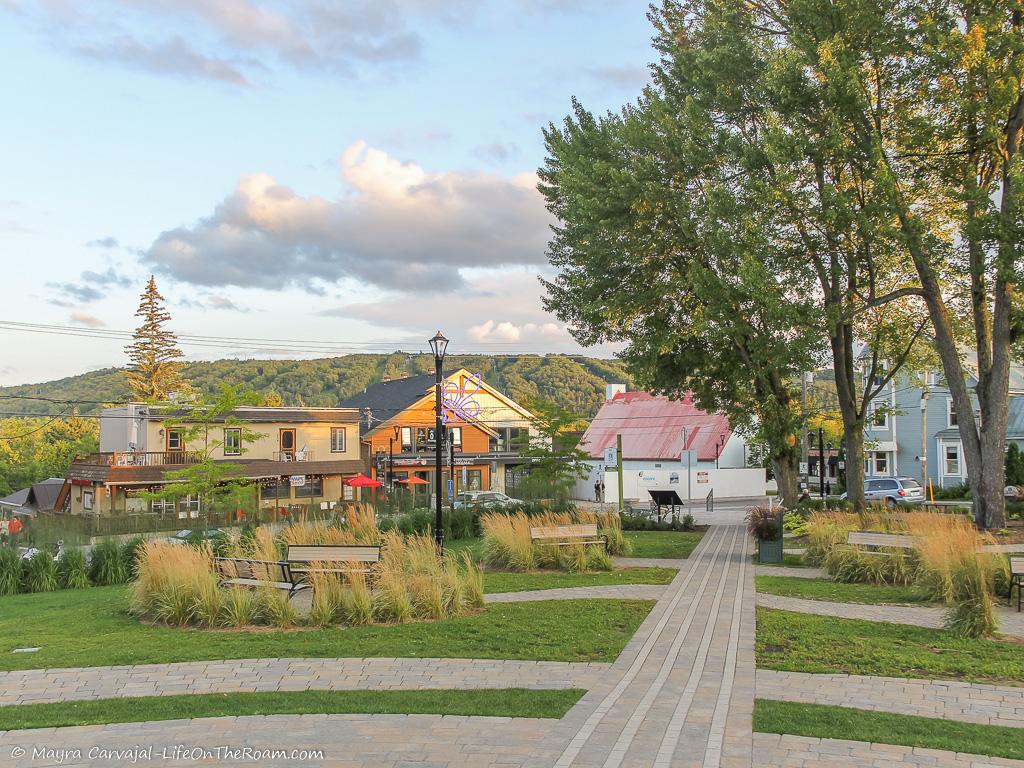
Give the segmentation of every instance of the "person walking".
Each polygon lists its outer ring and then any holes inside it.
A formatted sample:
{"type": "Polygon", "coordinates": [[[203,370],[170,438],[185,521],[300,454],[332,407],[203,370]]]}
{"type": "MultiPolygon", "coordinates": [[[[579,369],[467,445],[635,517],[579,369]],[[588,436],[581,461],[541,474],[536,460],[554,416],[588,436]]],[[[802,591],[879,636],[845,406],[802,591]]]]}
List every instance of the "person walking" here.
{"type": "Polygon", "coordinates": [[[595,479],[594,488],[594,499],[596,503],[601,503],[601,484],[599,479],[595,479]]]}
{"type": "Polygon", "coordinates": [[[599,488],[599,495],[601,503],[605,503],[605,484],[602,478],[599,482],[600,483],[599,488]]]}

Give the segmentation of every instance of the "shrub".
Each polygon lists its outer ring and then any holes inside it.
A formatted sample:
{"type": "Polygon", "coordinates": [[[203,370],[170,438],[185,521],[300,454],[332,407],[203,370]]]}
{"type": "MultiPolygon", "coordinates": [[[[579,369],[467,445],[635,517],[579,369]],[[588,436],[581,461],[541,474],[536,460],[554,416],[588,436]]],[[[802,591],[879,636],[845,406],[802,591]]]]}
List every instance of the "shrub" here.
{"type": "Polygon", "coordinates": [[[224,595],[224,591],[220,588],[215,578],[197,580],[194,590],[193,598],[192,615],[199,624],[209,627],[216,626],[222,622],[222,611],[224,595]]]}
{"type": "Polygon", "coordinates": [[[31,593],[56,591],[58,583],[56,564],[50,552],[45,550],[37,550],[28,560],[23,562],[22,583],[25,591],[31,593]]]}
{"type": "Polygon", "coordinates": [[[189,624],[195,616],[195,609],[199,594],[211,583],[217,584],[212,565],[212,550],[208,545],[199,547],[184,546],[164,541],[150,540],[138,548],[138,575],[131,589],[131,606],[134,613],[147,616],[157,621],[173,624],[189,624]]]}
{"type": "Polygon", "coordinates": [[[484,604],[484,584],[482,572],[473,560],[471,556],[468,552],[462,552],[462,565],[465,575],[465,594],[467,606],[475,608],[481,608],[484,604]]]}
{"type": "Polygon", "coordinates": [[[613,565],[610,554],[602,548],[593,546],[587,548],[587,570],[595,571],[612,571],[613,565]]]}
{"type": "Polygon", "coordinates": [[[353,626],[361,626],[372,623],[373,617],[373,608],[371,595],[365,580],[360,576],[352,579],[350,585],[343,591],[341,601],[341,614],[346,624],[353,626]]]}
{"type": "Polygon", "coordinates": [[[373,607],[374,614],[379,620],[400,623],[408,622],[412,617],[413,610],[404,572],[392,570],[386,570],[381,572],[375,584],[373,607]]]}
{"type": "Polygon", "coordinates": [[[616,513],[609,512],[597,515],[597,521],[599,529],[599,533],[605,536],[607,540],[607,554],[626,557],[632,553],[632,544],[623,536],[621,517],[616,513]]]}
{"type": "Polygon", "coordinates": [[[779,524],[780,518],[784,511],[782,508],[774,508],[769,506],[758,505],[748,508],[745,518],[748,532],[757,541],[777,541],[780,536],[780,528],[779,524]]]}
{"type": "Polygon", "coordinates": [[[530,535],[531,520],[523,512],[512,515],[489,513],[481,516],[481,525],[483,532],[483,561],[490,566],[518,571],[532,571],[537,565],[537,554],[530,535]]]}
{"type": "Polygon", "coordinates": [[[0,596],[13,595],[19,591],[21,572],[21,562],[16,549],[0,545],[0,596]]]}
{"type": "Polygon", "coordinates": [[[436,576],[422,574],[413,576],[409,579],[409,591],[414,615],[419,618],[430,619],[438,619],[444,617],[444,598],[440,581],[436,576]]]}
{"type": "Polygon", "coordinates": [[[452,510],[445,515],[446,529],[445,536],[452,539],[464,539],[473,538],[480,535],[480,525],[479,521],[480,511],[474,508],[466,507],[452,510]]]}
{"type": "Polygon", "coordinates": [[[121,556],[131,578],[135,577],[137,570],[137,564],[140,547],[145,543],[145,538],[141,536],[136,536],[129,539],[122,545],[121,552],[121,556]]]}
{"type": "Polygon", "coordinates": [[[783,518],[783,530],[790,533],[794,536],[804,536],[808,531],[807,519],[805,515],[800,512],[785,511],[783,518]]]}
{"type": "MultiPolygon", "coordinates": [[[[130,575],[124,559],[122,550],[115,541],[107,539],[97,544],[92,548],[89,575],[93,585],[104,586],[126,583],[130,575]]],[[[168,544],[168,546],[179,546],[181,545],[168,544]]]]}
{"type": "Polygon", "coordinates": [[[336,574],[318,570],[313,570],[308,574],[312,592],[312,602],[309,617],[311,623],[317,626],[328,626],[341,620],[342,614],[341,610],[343,593],[343,587],[340,577],[336,574]]]}
{"type": "Polygon", "coordinates": [[[57,571],[58,581],[61,588],[70,589],[86,588],[90,586],[86,558],[83,550],[78,548],[71,548],[63,551],[57,563],[57,571]]]}
{"type": "Polygon", "coordinates": [[[684,516],[681,523],[683,531],[694,531],[696,527],[694,518],[692,514],[688,512],[684,516]]]}

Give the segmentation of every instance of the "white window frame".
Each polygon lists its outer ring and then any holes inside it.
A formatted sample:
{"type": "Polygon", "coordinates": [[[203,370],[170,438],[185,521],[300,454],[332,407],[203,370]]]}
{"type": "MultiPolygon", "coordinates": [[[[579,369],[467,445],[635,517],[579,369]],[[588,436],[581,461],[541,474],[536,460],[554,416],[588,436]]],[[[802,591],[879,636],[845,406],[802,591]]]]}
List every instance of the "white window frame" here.
{"type": "Polygon", "coordinates": [[[241,428],[233,427],[235,428],[225,428],[223,446],[225,456],[238,456],[242,455],[242,445],[241,428]],[[229,433],[237,436],[237,447],[231,446],[229,439],[229,433]]]}
{"type": "Polygon", "coordinates": [[[947,428],[953,428],[959,426],[956,420],[958,417],[955,408],[953,397],[951,396],[947,398],[947,428]]]}
{"type": "Polygon", "coordinates": [[[180,498],[178,502],[178,515],[180,519],[189,518],[196,518],[201,511],[200,502],[200,497],[188,495],[180,498]]]}
{"type": "Polygon", "coordinates": [[[873,476],[878,477],[891,477],[889,467],[889,456],[887,451],[874,451],[872,454],[872,460],[873,476]],[[883,466],[882,469],[879,469],[879,462],[880,458],[883,466]]]}
{"type": "Polygon", "coordinates": [[[944,475],[950,477],[962,477],[962,458],[960,446],[954,443],[944,443],[942,452],[943,462],[942,466],[944,475]],[[950,451],[955,452],[955,471],[950,471],[950,459],[949,455],[950,451]]]}
{"type": "Polygon", "coordinates": [[[83,510],[92,510],[94,507],[94,491],[91,489],[86,489],[82,491],[82,502],[83,510]]]}
{"type": "Polygon", "coordinates": [[[450,429],[452,446],[453,445],[457,447],[462,447],[462,427],[451,427],[450,429]]]}
{"type": "Polygon", "coordinates": [[[871,408],[869,428],[873,430],[885,430],[889,429],[889,416],[888,409],[880,406],[878,403],[873,402],[871,408]],[[882,423],[878,423],[877,419],[880,411],[882,412],[882,423]]]}
{"type": "Polygon", "coordinates": [[[170,452],[184,451],[184,440],[182,430],[178,429],[168,429],[166,437],[166,450],[170,452]],[[173,448],[171,439],[172,435],[177,435],[177,446],[173,448]]]}
{"type": "Polygon", "coordinates": [[[173,513],[176,511],[176,501],[169,499],[154,499],[152,502],[152,513],[162,514],[173,513]]]}
{"type": "Polygon", "coordinates": [[[345,427],[332,427],[331,430],[331,446],[330,444],[331,453],[344,453],[347,449],[347,435],[345,427]],[[341,439],[339,448],[337,438],[340,434],[341,439]]]}
{"type": "Polygon", "coordinates": [[[403,453],[407,451],[412,452],[415,448],[413,441],[413,437],[412,428],[404,425],[401,429],[400,449],[403,453]]]}

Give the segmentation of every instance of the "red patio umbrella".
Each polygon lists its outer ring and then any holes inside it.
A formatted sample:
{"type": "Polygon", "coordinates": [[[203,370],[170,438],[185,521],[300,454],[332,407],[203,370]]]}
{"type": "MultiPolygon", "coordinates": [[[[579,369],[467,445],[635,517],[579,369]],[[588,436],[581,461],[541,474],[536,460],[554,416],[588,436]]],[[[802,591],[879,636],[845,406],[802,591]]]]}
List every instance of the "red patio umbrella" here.
{"type": "Polygon", "coordinates": [[[382,486],[381,482],[360,474],[345,481],[345,484],[351,487],[363,487],[378,488],[382,486]]]}
{"type": "Polygon", "coordinates": [[[416,476],[412,476],[404,479],[397,480],[398,483],[402,483],[410,485],[427,485],[430,483],[428,481],[416,476]]]}

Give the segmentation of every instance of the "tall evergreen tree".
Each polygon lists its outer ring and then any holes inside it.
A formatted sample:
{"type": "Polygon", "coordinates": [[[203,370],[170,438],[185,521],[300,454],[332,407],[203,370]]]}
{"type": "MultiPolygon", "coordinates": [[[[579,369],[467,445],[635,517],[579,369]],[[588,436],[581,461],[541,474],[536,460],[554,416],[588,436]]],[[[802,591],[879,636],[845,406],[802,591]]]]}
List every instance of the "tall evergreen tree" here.
{"type": "Polygon", "coordinates": [[[135,315],[144,321],[135,331],[132,343],[125,348],[130,360],[130,367],[125,373],[134,398],[145,401],[160,401],[169,399],[172,394],[183,392],[187,387],[181,375],[181,361],[182,353],[178,346],[176,335],[165,327],[172,318],[164,305],[164,299],[156,287],[155,278],[151,276],[143,293],[135,315]]]}

